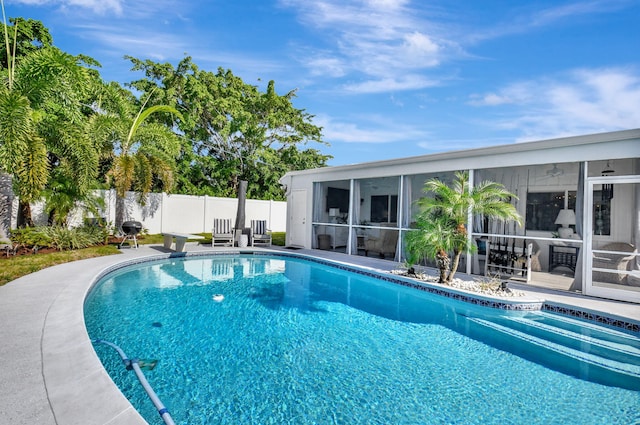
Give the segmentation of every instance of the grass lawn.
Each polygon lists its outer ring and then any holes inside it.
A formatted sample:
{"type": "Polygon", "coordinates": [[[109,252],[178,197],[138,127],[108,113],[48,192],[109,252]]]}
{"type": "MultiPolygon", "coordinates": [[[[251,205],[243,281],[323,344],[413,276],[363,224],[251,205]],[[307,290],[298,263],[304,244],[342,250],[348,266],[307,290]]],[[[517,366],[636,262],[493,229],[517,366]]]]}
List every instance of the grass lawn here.
{"type": "MultiPolygon", "coordinates": [[[[54,265],[90,258],[108,255],[118,254],[120,252],[115,243],[110,245],[98,246],[83,249],[12,257],[0,259],[0,286],[5,284],[20,277],[54,265]]],[[[152,235],[144,235],[138,240],[139,244],[163,244],[163,237],[160,233],[152,235]]],[[[285,232],[274,232],[272,236],[273,245],[284,246],[285,240],[285,232]]],[[[207,245],[211,243],[211,233],[199,233],[198,235],[204,236],[205,240],[198,240],[196,241],[207,245]]]]}
{"type": "Polygon", "coordinates": [[[108,255],[118,254],[120,252],[115,245],[105,245],[101,246],[96,246],[83,249],[21,256],[0,259],[0,286],[5,284],[20,277],[54,265],[90,258],[108,255]]]}

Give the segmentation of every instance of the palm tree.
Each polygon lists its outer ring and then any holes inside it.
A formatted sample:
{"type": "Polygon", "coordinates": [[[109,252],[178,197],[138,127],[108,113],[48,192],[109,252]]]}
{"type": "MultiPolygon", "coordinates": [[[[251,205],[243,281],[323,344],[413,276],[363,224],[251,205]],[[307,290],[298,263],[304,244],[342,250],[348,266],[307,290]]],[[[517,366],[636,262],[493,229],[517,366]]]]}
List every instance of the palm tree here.
{"type": "Polygon", "coordinates": [[[10,44],[9,34],[10,30],[4,19],[4,29],[7,68],[1,70],[0,99],[0,169],[11,174],[15,193],[19,197],[27,224],[31,222],[29,202],[40,198],[49,178],[49,173],[52,168],[60,166],[69,171],[81,191],[88,191],[97,169],[97,159],[96,150],[85,132],[86,117],[83,113],[82,100],[86,95],[90,73],[82,64],[86,59],[69,55],[50,45],[32,51],[16,52],[18,25],[21,21],[16,20],[13,29],[13,45],[10,44]]]}
{"type": "Polygon", "coordinates": [[[143,206],[147,194],[157,185],[164,191],[169,191],[173,188],[175,162],[181,150],[180,138],[166,125],[154,122],[147,122],[148,118],[155,113],[170,113],[182,119],[182,115],[173,107],[165,105],[157,105],[145,108],[146,103],[142,105],[135,117],[131,118],[129,114],[130,108],[125,107],[127,100],[113,101],[115,91],[107,86],[106,90],[111,96],[111,106],[118,112],[108,112],[102,111],[92,119],[92,133],[102,141],[104,148],[104,154],[110,166],[106,174],[107,183],[112,184],[116,191],[116,210],[115,227],[119,228],[124,220],[126,192],[132,190],[138,192],[139,200],[143,206]]]}
{"type": "Polygon", "coordinates": [[[424,188],[425,193],[432,193],[434,196],[424,197],[418,200],[419,212],[416,216],[416,225],[418,230],[410,232],[407,236],[408,261],[414,263],[425,257],[435,258],[440,274],[440,283],[447,283],[452,281],[459,263],[460,256],[466,252],[473,252],[477,248],[468,236],[467,225],[469,214],[482,216],[491,219],[522,222],[522,218],[509,200],[516,197],[501,184],[485,180],[472,188],[469,187],[469,176],[467,172],[456,172],[453,184],[449,186],[438,179],[432,179],[426,182],[424,188]],[[450,252],[455,254],[451,262],[450,252]]]}
{"type": "MultiPolygon", "coordinates": [[[[412,265],[419,263],[426,258],[434,258],[439,272],[439,282],[444,283],[447,278],[446,272],[449,270],[451,262],[448,252],[453,246],[457,246],[461,242],[461,236],[455,229],[447,218],[442,216],[438,216],[421,211],[416,215],[415,220],[417,230],[406,233],[407,264],[412,265]]],[[[416,273],[411,266],[409,272],[411,275],[416,273]]]]}
{"type": "Polygon", "coordinates": [[[49,224],[66,227],[68,224],[69,215],[75,207],[81,206],[87,212],[97,215],[100,210],[104,208],[104,201],[93,191],[84,190],[82,186],[77,183],[76,179],[71,177],[68,172],[63,171],[60,167],[52,171],[50,179],[46,187],[43,192],[43,197],[45,201],[44,209],[49,215],[49,224]]]}

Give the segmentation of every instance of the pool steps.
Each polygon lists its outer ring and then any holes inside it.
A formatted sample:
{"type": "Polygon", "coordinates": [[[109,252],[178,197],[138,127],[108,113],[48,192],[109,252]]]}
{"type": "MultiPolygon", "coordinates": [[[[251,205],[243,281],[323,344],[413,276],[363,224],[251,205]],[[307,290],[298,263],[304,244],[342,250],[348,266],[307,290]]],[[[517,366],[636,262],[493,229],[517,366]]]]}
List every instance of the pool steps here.
{"type": "Polygon", "coordinates": [[[640,348],[640,335],[633,336],[630,332],[625,332],[615,328],[609,327],[604,327],[600,324],[589,321],[576,319],[569,316],[541,311],[536,313],[536,316],[546,321],[551,321],[555,323],[560,322],[565,329],[577,331],[588,329],[597,333],[605,339],[611,339],[625,342],[640,348]]]}
{"type": "Polygon", "coordinates": [[[553,335],[557,341],[563,345],[580,350],[587,344],[590,353],[614,360],[622,361],[626,361],[631,358],[636,364],[640,365],[640,348],[635,345],[640,345],[638,339],[629,335],[625,336],[621,335],[609,335],[600,330],[585,328],[585,332],[581,333],[565,328],[558,327],[551,324],[531,319],[517,317],[513,317],[508,319],[525,327],[525,331],[530,335],[543,337],[548,334],[553,335]]]}
{"type": "MultiPolygon", "coordinates": [[[[467,320],[483,327],[491,329],[518,341],[548,350],[557,355],[571,358],[598,368],[603,369],[613,374],[609,384],[615,385],[618,380],[615,376],[623,377],[627,385],[640,390],[640,338],[633,335],[572,319],[541,312],[522,316],[506,316],[494,317],[489,320],[476,317],[466,316],[467,320]],[[584,328],[583,332],[577,332],[578,326],[584,328]]],[[[543,354],[538,351],[533,350],[536,356],[542,358],[543,354]]]]}

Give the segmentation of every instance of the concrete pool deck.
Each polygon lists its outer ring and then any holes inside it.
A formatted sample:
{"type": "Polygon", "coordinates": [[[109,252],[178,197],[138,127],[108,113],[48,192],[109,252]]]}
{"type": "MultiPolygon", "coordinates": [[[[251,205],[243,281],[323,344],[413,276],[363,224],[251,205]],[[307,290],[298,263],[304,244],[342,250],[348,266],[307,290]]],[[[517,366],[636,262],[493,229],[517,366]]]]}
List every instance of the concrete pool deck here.
{"type": "MultiPolygon", "coordinates": [[[[167,256],[167,251],[160,246],[142,246],[138,249],[123,249],[122,254],[85,260],[55,266],[23,277],[0,287],[0,425],[29,425],[147,424],[115,386],[97,358],[84,326],[83,311],[84,300],[95,279],[105,270],[117,264],[144,257],[167,256]]],[[[525,300],[551,302],[640,324],[640,305],[592,298],[574,294],[521,285],[517,288],[525,292],[525,300]]],[[[350,256],[330,251],[302,250],[278,250],[297,253],[389,272],[397,267],[397,263],[366,257],[350,256]]],[[[237,248],[213,248],[206,246],[189,246],[187,251],[238,252],[237,248]]]]}

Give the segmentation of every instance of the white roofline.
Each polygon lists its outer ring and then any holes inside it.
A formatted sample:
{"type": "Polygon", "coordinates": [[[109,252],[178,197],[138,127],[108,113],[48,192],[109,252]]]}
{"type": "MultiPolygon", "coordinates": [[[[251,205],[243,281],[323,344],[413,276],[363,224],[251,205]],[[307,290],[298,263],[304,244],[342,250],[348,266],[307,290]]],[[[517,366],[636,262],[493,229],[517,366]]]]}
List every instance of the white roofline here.
{"type": "Polygon", "coordinates": [[[560,138],[518,143],[437,153],[401,158],[360,163],[348,165],[333,166],[289,172],[285,174],[291,176],[310,174],[317,174],[342,171],[350,171],[375,167],[405,165],[420,162],[428,162],[475,157],[527,152],[555,148],[571,147],[633,139],[640,139],[640,129],[626,130],[560,138]]]}

